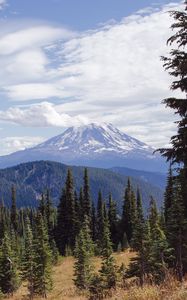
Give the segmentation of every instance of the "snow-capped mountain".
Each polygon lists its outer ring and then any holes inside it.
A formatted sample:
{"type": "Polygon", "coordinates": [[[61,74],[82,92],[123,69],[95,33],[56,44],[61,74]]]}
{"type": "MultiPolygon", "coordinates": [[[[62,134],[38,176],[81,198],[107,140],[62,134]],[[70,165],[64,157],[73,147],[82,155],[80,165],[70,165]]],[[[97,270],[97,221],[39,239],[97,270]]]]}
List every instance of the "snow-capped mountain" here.
{"type": "Polygon", "coordinates": [[[163,170],[165,167],[163,161],[157,153],[157,155],[153,154],[154,149],[146,144],[124,133],[116,128],[111,124],[104,124],[100,125],[92,122],[91,124],[78,127],[70,127],[61,134],[46,141],[32,148],[19,151],[7,156],[0,157],[0,167],[11,166],[18,163],[34,160],[50,160],[57,161],[73,165],[83,165],[99,167],[107,167],[122,166],[139,169],[157,171],[163,170]]]}

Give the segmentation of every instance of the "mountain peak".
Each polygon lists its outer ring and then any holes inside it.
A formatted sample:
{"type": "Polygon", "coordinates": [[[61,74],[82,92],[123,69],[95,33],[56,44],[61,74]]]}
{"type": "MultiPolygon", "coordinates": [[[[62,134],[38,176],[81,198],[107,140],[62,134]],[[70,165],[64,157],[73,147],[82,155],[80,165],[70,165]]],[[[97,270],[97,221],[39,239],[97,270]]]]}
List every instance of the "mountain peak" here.
{"type": "Polygon", "coordinates": [[[135,150],[138,151],[144,150],[149,152],[154,150],[144,143],[139,141],[133,137],[129,136],[116,128],[112,124],[104,123],[101,124],[97,123],[90,123],[90,124],[73,127],[71,127],[66,130],[61,134],[33,148],[35,149],[42,148],[51,148],[51,150],[68,151],[86,155],[92,154],[97,154],[105,152],[118,153],[127,153],[135,150]]]}
{"type": "Polygon", "coordinates": [[[49,160],[56,161],[73,165],[79,165],[108,168],[109,167],[122,166],[141,170],[158,171],[165,169],[165,164],[158,154],[153,154],[154,149],[148,145],[126,134],[111,124],[105,123],[100,124],[95,122],[86,125],[71,127],[67,129],[61,134],[50,139],[32,148],[17,152],[5,157],[0,158],[0,166],[10,166],[22,162],[26,162],[34,160],[49,160]]]}

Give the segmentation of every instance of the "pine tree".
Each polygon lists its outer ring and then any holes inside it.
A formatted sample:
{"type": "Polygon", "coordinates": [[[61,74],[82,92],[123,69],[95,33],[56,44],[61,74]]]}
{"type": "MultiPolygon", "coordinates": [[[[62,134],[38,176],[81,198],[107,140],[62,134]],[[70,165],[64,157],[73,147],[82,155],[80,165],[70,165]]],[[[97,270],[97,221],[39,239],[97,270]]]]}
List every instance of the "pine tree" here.
{"type": "Polygon", "coordinates": [[[57,224],[55,232],[56,232],[56,241],[60,255],[67,255],[67,249],[69,254],[73,251],[75,243],[76,233],[76,220],[75,205],[74,190],[72,174],[69,168],[68,170],[65,187],[63,190],[58,207],[57,218],[57,224]]]}
{"type": "Polygon", "coordinates": [[[151,198],[150,205],[149,215],[150,235],[150,243],[149,264],[149,273],[150,271],[152,277],[157,284],[163,281],[165,278],[168,267],[167,263],[170,258],[171,254],[171,249],[170,249],[164,232],[160,226],[160,221],[157,209],[156,203],[153,198],[151,198]]]}
{"type": "Polygon", "coordinates": [[[116,251],[117,249],[119,239],[118,234],[117,212],[116,211],[116,202],[112,200],[112,196],[110,193],[109,197],[108,212],[109,227],[110,229],[111,239],[113,246],[113,250],[116,251]]]}
{"type": "Polygon", "coordinates": [[[96,214],[94,202],[92,202],[92,208],[91,223],[91,231],[92,239],[95,243],[96,241],[96,229],[97,231],[96,225],[97,227],[96,220],[96,214]]]}
{"type": "Polygon", "coordinates": [[[29,293],[29,298],[32,299],[33,299],[34,293],[34,276],[35,278],[34,269],[34,257],[35,255],[34,250],[33,239],[33,235],[29,219],[28,220],[28,216],[26,219],[26,224],[25,228],[26,228],[25,232],[24,247],[24,251],[22,261],[22,276],[23,280],[27,281],[27,286],[29,293]]]}
{"type": "Polygon", "coordinates": [[[93,254],[93,243],[91,238],[90,227],[90,223],[88,217],[86,216],[82,227],[78,235],[76,240],[75,253],[76,260],[74,268],[75,268],[75,272],[74,273],[75,277],[74,282],[77,288],[82,289],[88,289],[91,281],[92,273],[92,268],[90,260],[93,254]]]}
{"type": "Polygon", "coordinates": [[[67,201],[66,208],[66,220],[64,220],[68,223],[66,224],[67,232],[66,231],[67,238],[67,245],[65,246],[69,246],[71,250],[73,250],[75,243],[76,234],[75,229],[75,207],[74,190],[73,179],[72,174],[70,169],[68,169],[67,177],[66,182],[66,203],[67,201]]]}
{"type": "Polygon", "coordinates": [[[170,246],[174,251],[173,253],[174,257],[173,261],[174,265],[173,266],[177,273],[177,275],[180,281],[182,281],[183,276],[185,269],[184,271],[184,266],[186,263],[186,254],[185,256],[186,250],[186,232],[187,222],[184,216],[185,212],[185,211],[182,194],[181,191],[181,184],[179,179],[175,179],[174,188],[174,195],[170,209],[168,211],[167,234],[168,241],[170,246]]]}
{"type": "Polygon", "coordinates": [[[65,248],[68,242],[67,236],[67,232],[68,228],[67,227],[67,223],[66,218],[67,214],[66,205],[67,207],[66,196],[66,192],[64,188],[62,191],[62,195],[61,195],[57,211],[57,224],[55,230],[55,238],[58,249],[60,254],[63,255],[65,254],[65,248]]]}
{"type": "Polygon", "coordinates": [[[36,221],[36,226],[34,234],[34,259],[33,272],[34,276],[33,281],[33,286],[34,294],[40,295],[45,298],[47,297],[47,292],[51,290],[52,286],[51,271],[51,253],[47,231],[47,229],[44,221],[42,216],[39,212],[36,221]]]}
{"type": "Polygon", "coordinates": [[[133,237],[132,242],[133,249],[137,252],[137,256],[134,258],[132,258],[126,275],[128,277],[134,277],[134,276],[138,277],[140,281],[140,285],[143,286],[146,277],[149,271],[148,268],[149,249],[150,245],[150,239],[149,228],[147,223],[145,220],[143,215],[142,202],[139,190],[137,192],[137,205],[136,203],[137,210],[135,222],[134,233],[133,237]]]}
{"type": "Polygon", "coordinates": [[[179,164],[179,170],[180,178],[182,182],[182,193],[185,210],[185,216],[187,219],[187,96],[187,70],[186,66],[187,56],[186,48],[187,42],[187,3],[185,0],[184,5],[184,11],[174,11],[170,12],[170,13],[174,20],[174,22],[170,28],[175,31],[173,35],[168,39],[167,44],[176,46],[170,52],[170,57],[162,57],[164,64],[165,69],[169,72],[169,74],[175,78],[171,86],[171,90],[177,90],[185,94],[183,98],[168,98],[163,101],[164,104],[174,110],[176,114],[180,117],[180,120],[176,122],[178,125],[178,130],[177,134],[171,137],[171,141],[172,147],[168,149],[160,149],[160,152],[173,164],[179,164]]]}
{"type": "Polygon", "coordinates": [[[104,225],[105,218],[104,215],[104,203],[102,198],[102,194],[100,190],[98,194],[97,211],[97,222],[96,231],[97,245],[98,255],[100,251],[101,251],[103,243],[104,225]]]}
{"type": "Polygon", "coordinates": [[[15,232],[19,231],[18,230],[18,217],[16,203],[16,190],[14,185],[12,185],[11,192],[12,197],[11,212],[11,224],[15,232]]]}
{"type": "Polygon", "coordinates": [[[112,255],[112,244],[110,236],[109,223],[107,215],[104,222],[103,238],[102,251],[101,250],[102,260],[102,266],[100,271],[101,277],[102,282],[103,280],[103,285],[105,289],[110,289],[115,287],[116,286],[117,276],[117,271],[114,259],[112,255]]]}
{"type": "Polygon", "coordinates": [[[127,186],[125,190],[125,194],[123,208],[121,224],[122,234],[123,237],[124,232],[126,232],[128,241],[130,243],[131,240],[133,235],[133,231],[134,221],[136,217],[136,201],[134,193],[131,186],[130,179],[128,178],[127,186]]]}
{"type": "Polygon", "coordinates": [[[168,176],[167,179],[167,183],[164,196],[164,211],[165,221],[167,225],[168,217],[168,211],[170,208],[172,203],[173,193],[173,179],[174,181],[172,171],[172,169],[170,165],[168,176]]]}
{"type": "Polygon", "coordinates": [[[17,268],[17,265],[15,261],[15,257],[13,253],[11,248],[11,244],[7,233],[6,232],[2,242],[0,257],[0,288],[3,293],[12,295],[18,288],[19,286],[19,280],[17,268]]]}
{"type": "Polygon", "coordinates": [[[89,181],[88,174],[88,170],[89,169],[85,168],[84,174],[84,178],[83,195],[83,210],[84,216],[86,215],[89,219],[90,221],[91,219],[91,205],[90,192],[89,181]]]}

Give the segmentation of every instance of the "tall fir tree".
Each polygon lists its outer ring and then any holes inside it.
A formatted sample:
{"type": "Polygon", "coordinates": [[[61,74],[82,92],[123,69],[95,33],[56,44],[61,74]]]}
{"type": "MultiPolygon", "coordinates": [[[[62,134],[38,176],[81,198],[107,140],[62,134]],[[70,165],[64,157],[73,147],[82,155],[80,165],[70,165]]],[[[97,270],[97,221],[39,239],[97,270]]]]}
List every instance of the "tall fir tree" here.
{"type": "Polygon", "coordinates": [[[85,216],[85,219],[81,229],[76,239],[75,252],[75,257],[76,259],[74,267],[75,270],[74,275],[75,277],[74,282],[77,288],[82,289],[88,289],[91,281],[92,275],[92,267],[90,259],[93,255],[94,246],[92,241],[90,229],[90,222],[87,216],[85,216]]]}
{"type": "Polygon", "coordinates": [[[41,213],[38,213],[36,220],[36,225],[34,235],[34,242],[33,240],[34,248],[34,257],[33,272],[34,276],[33,281],[33,288],[34,294],[39,295],[45,298],[47,297],[47,292],[51,290],[52,288],[51,267],[51,252],[47,230],[45,222],[41,213]]]}
{"type": "Polygon", "coordinates": [[[11,224],[15,232],[19,231],[18,230],[18,216],[16,202],[16,189],[14,185],[12,185],[11,192],[12,203],[11,204],[11,224]]]}
{"type": "Polygon", "coordinates": [[[109,229],[110,228],[111,239],[113,247],[113,250],[116,251],[118,246],[119,239],[118,232],[118,224],[116,208],[116,202],[112,199],[112,195],[110,194],[109,196],[108,211],[109,229]]]}
{"type": "Polygon", "coordinates": [[[135,276],[139,278],[140,284],[142,287],[144,283],[149,270],[148,263],[150,243],[150,236],[148,223],[145,220],[143,215],[142,202],[140,193],[138,188],[137,195],[137,205],[136,203],[137,210],[134,229],[134,232],[132,240],[132,245],[133,249],[137,252],[137,256],[132,258],[126,275],[128,277],[133,277],[135,276]]]}
{"type": "Polygon", "coordinates": [[[83,210],[84,216],[86,215],[89,219],[91,222],[91,205],[90,190],[89,183],[88,170],[89,169],[85,168],[84,173],[84,177],[83,194],[83,210]]]}
{"type": "Polygon", "coordinates": [[[133,231],[134,221],[136,217],[136,202],[134,193],[132,189],[130,179],[128,178],[127,186],[125,190],[124,202],[123,207],[121,225],[121,229],[122,231],[121,236],[123,237],[125,231],[126,233],[129,244],[131,240],[133,235],[133,231]]]}
{"type": "Polygon", "coordinates": [[[18,288],[19,286],[19,280],[17,264],[15,258],[15,256],[11,248],[11,243],[7,233],[6,232],[2,241],[1,249],[0,254],[0,288],[3,293],[12,295],[18,288]]]}
{"type": "Polygon", "coordinates": [[[29,294],[29,299],[33,299],[34,295],[34,276],[35,278],[34,269],[34,259],[36,254],[34,252],[33,235],[31,227],[29,218],[27,216],[26,220],[25,229],[24,248],[22,260],[22,279],[26,281],[29,294]]]}

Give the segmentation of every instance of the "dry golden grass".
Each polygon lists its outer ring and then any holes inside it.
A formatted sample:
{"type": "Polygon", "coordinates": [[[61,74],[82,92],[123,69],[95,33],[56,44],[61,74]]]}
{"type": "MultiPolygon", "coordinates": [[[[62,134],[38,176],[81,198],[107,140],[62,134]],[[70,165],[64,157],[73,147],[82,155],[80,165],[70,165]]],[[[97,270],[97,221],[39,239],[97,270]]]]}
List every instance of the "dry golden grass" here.
{"type": "MultiPolygon", "coordinates": [[[[118,287],[116,291],[113,291],[112,296],[106,300],[187,300],[187,283],[180,284],[170,276],[167,281],[161,286],[152,286],[148,285],[143,288],[134,285],[124,288],[118,287]]],[[[89,298],[86,295],[86,293],[80,294],[76,289],[73,282],[73,268],[74,260],[72,257],[68,257],[62,259],[56,267],[54,267],[53,274],[53,278],[54,284],[52,292],[48,294],[48,300],[85,300],[89,298]]],[[[127,251],[127,252],[114,254],[116,261],[119,266],[123,263],[127,266],[129,262],[130,258],[134,257],[134,253],[127,251]]],[[[13,297],[7,299],[14,300],[27,300],[27,292],[26,287],[22,286],[13,297]]],[[[102,261],[98,258],[95,258],[92,260],[97,271],[100,267],[102,261]]],[[[40,300],[43,299],[39,297],[35,300],[40,300]]]]}

